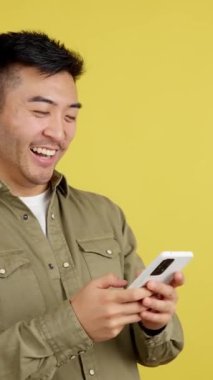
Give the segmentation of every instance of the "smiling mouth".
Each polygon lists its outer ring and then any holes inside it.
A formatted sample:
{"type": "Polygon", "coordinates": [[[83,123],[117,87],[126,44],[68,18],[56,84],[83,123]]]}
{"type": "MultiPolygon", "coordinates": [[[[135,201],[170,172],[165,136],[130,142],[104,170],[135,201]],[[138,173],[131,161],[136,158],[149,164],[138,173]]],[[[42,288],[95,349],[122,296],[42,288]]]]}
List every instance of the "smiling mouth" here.
{"type": "Polygon", "coordinates": [[[55,149],[50,149],[38,147],[33,147],[29,149],[35,154],[41,157],[50,158],[54,157],[56,154],[57,150],[55,149]]]}

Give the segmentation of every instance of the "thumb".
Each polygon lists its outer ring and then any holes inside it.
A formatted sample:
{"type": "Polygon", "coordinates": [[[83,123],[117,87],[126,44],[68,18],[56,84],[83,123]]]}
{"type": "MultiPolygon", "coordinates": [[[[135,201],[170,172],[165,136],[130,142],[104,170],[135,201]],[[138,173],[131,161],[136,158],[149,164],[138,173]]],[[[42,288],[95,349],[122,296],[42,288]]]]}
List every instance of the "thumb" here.
{"type": "Polygon", "coordinates": [[[174,275],[172,280],[170,284],[172,286],[175,288],[183,285],[184,283],[184,276],[182,272],[176,272],[174,275]]]}
{"type": "Polygon", "coordinates": [[[127,281],[123,279],[119,278],[119,277],[112,273],[110,273],[106,275],[97,279],[96,280],[97,287],[102,289],[106,289],[112,287],[118,288],[123,287],[126,285],[127,285],[127,281]]]}

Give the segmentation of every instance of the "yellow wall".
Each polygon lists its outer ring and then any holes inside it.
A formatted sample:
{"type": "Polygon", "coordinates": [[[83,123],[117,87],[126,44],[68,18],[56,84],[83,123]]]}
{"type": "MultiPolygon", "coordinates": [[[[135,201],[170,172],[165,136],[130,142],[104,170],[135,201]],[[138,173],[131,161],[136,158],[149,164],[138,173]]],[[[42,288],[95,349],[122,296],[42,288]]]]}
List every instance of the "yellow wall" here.
{"type": "Polygon", "coordinates": [[[178,310],[184,325],[186,340],[185,350],[177,360],[167,366],[155,369],[140,369],[144,380],[168,380],[212,378],[213,324],[213,302],[212,298],[213,280],[213,238],[212,227],[213,204],[212,200],[213,186],[212,166],[213,162],[212,142],[213,138],[213,4],[211,0],[109,0],[105,1],[95,0],[29,0],[2,0],[0,11],[1,32],[9,30],[32,29],[42,30],[64,41],[68,46],[79,50],[86,59],[87,72],[79,83],[80,100],[85,104],[80,114],[78,135],[70,151],[59,167],[66,173],[73,185],[105,194],[121,205],[136,234],[140,250],[146,264],[161,250],[194,250],[195,258],[185,271],[187,279],[185,288],[181,290],[178,310]]]}

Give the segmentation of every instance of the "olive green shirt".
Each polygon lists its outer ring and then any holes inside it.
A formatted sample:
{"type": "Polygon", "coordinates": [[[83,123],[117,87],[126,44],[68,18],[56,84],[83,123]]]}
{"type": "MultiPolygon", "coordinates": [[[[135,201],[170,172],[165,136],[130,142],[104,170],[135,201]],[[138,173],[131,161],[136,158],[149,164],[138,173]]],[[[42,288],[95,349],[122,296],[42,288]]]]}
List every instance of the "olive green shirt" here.
{"type": "Polygon", "coordinates": [[[47,216],[47,236],[44,235],[37,219],[22,201],[11,194],[6,186],[0,182],[0,341],[0,379],[5,380],[23,380],[27,379],[42,380],[80,380],[84,379],[103,380],[139,380],[137,363],[147,366],[156,366],[168,362],[177,356],[183,346],[183,338],[181,326],[176,315],[163,331],[154,336],[147,335],[139,324],[135,323],[125,327],[117,337],[106,342],[94,343],[81,326],[68,299],[90,280],[110,272],[126,279],[130,282],[135,278],[136,271],[143,269],[143,263],[135,252],[135,239],[125,220],[123,213],[118,207],[105,197],[95,194],[78,190],[68,186],[64,177],[55,172],[51,185],[52,194],[47,216]]]}

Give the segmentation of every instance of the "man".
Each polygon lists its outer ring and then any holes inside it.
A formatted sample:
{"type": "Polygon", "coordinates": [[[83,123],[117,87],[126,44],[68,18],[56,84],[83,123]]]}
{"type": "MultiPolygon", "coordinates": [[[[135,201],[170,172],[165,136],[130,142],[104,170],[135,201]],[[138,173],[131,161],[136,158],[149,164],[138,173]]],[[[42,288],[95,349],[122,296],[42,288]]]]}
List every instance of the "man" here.
{"type": "Polygon", "coordinates": [[[75,82],[83,70],[83,61],[78,55],[68,50],[61,44],[41,33],[21,32],[0,34],[0,89],[1,93],[0,116],[0,237],[0,379],[5,380],[45,379],[66,380],[94,379],[109,380],[115,379],[130,380],[138,379],[137,362],[147,366],[155,366],[169,362],[178,355],[183,346],[182,330],[175,312],[177,297],[175,288],[183,284],[182,273],[176,273],[170,285],[152,282],[142,289],[127,289],[126,287],[145,266],[135,252],[135,240],[121,210],[105,197],[77,190],[69,186],[63,176],[53,169],[68,148],[75,134],[77,113],[80,107],[75,82]]]}

